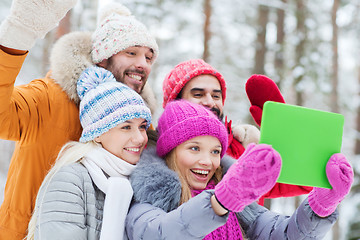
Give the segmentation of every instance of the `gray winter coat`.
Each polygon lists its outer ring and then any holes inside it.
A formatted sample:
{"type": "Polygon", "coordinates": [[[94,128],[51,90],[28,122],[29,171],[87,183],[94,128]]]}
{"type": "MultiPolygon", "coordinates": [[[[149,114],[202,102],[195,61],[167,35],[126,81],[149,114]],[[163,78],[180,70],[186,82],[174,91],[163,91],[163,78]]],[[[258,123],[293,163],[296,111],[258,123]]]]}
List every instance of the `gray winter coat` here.
{"type": "MultiPolygon", "coordinates": [[[[161,158],[157,157],[154,149],[147,149],[144,152],[136,169],[132,174],[130,178],[131,183],[134,190],[134,201],[127,216],[126,225],[126,229],[129,239],[147,239],[151,240],[158,239],[201,239],[217,228],[225,224],[228,216],[219,216],[215,214],[211,207],[210,201],[213,191],[207,190],[192,198],[187,202],[178,207],[180,197],[181,187],[180,182],[176,173],[169,169],[161,158]]],[[[254,202],[237,215],[240,225],[248,239],[274,239],[278,240],[285,239],[303,240],[304,239],[322,239],[335,222],[338,216],[337,211],[325,218],[318,217],[311,209],[306,199],[296,211],[290,216],[285,216],[274,213],[254,202]]]]}
{"type": "Polygon", "coordinates": [[[35,239],[40,239],[83,240],[87,240],[99,239],[103,214],[103,209],[105,196],[103,192],[96,187],[91,178],[86,168],[80,163],[73,163],[60,169],[53,177],[47,189],[40,188],[39,193],[39,199],[44,198],[40,209],[35,234],[35,239]]]}

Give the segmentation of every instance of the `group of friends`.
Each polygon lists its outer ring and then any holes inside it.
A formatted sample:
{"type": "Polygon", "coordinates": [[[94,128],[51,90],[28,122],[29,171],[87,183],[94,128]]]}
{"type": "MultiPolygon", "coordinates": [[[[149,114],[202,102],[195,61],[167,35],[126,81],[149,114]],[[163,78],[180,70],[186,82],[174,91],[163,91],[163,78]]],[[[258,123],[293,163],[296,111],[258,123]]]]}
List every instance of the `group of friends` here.
{"type": "MultiPolygon", "coordinates": [[[[338,218],[337,206],[349,192],[353,181],[353,169],[344,155],[339,152],[331,156],[325,169],[332,189],[276,183],[281,167],[281,155],[269,145],[258,144],[259,132],[257,127],[245,124],[232,125],[224,116],[223,109],[226,97],[226,83],[221,73],[201,59],[191,59],[178,64],[167,74],[163,83],[163,110],[156,127],[152,123],[152,108],[154,100],[147,80],[159,52],[157,43],[144,24],[138,21],[125,6],[115,2],[106,6],[101,13],[98,26],[94,32],[71,32],[56,41],[51,54],[51,69],[44,78],[34,80],[27,84],[14,87],[14,82],[29,51],[35,43],[54,27],[75,4],[77,0],[33,1],[13,0],[10,15],[0,24],[0,138],[17,141],[8,173],[3,202],[0,209],[0,239],[231,239],[322,239],[329,231],[338,218]],[[309,194],[291,216],[278,215],[262,206],[264,198],[289,197],[309,194]]],[[[246,91],[251,104],[250,111],[256,123],[260,126],[263,104],[268,100],[286,103],[275,83],[264,75],[252,75],[247,82],[246,91]]]]}

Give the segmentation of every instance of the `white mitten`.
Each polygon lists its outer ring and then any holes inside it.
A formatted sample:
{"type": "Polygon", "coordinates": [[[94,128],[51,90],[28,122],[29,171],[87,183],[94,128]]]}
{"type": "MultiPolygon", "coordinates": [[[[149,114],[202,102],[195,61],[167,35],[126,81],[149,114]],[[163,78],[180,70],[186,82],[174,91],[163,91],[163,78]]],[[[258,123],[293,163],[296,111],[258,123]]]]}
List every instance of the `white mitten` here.
{"type": "Polygon", "coordinates": [[[72,7],[76,4],[77,0],[13,0],[10,13],[0,26],[0,45],[11,48],[22,50],[29,50],[35,43],[36,39],[43,38],[45,34],[57,26],[59,22],[72,7]]]}
{"type": "Polygon", "coordinates": [[[260,136],[260,132],[257,127],[247,124],[235,124],[232,128],[233,135],[236,140],[237,140],[246,148],[248,144],[253,143],[258,144],[259,142],[260,136]]]}

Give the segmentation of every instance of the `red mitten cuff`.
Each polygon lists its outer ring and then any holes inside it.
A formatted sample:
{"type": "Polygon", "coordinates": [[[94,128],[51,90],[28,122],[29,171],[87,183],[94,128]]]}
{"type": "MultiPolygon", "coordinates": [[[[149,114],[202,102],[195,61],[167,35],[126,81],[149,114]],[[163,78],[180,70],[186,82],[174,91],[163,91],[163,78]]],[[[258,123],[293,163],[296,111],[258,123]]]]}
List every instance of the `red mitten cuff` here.
{"type": "Polygon", "coordinates": [[[258,126],[261,126],[262,112],[263,112],[261,108],[255,105],[252,105],[249,110],[254,120],[258,126]]]}

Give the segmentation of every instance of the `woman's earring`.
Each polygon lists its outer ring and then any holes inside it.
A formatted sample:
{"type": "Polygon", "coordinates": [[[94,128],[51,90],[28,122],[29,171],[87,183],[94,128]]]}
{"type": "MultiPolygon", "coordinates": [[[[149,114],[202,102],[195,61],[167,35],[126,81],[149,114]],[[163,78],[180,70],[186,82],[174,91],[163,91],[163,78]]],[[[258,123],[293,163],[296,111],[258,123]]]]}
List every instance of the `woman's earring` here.
{"type": "Polygon", "coordinates": [[[94,139],[94,140],[96,143],[100,143],[101,141],[99,136],[94,139]]]}

